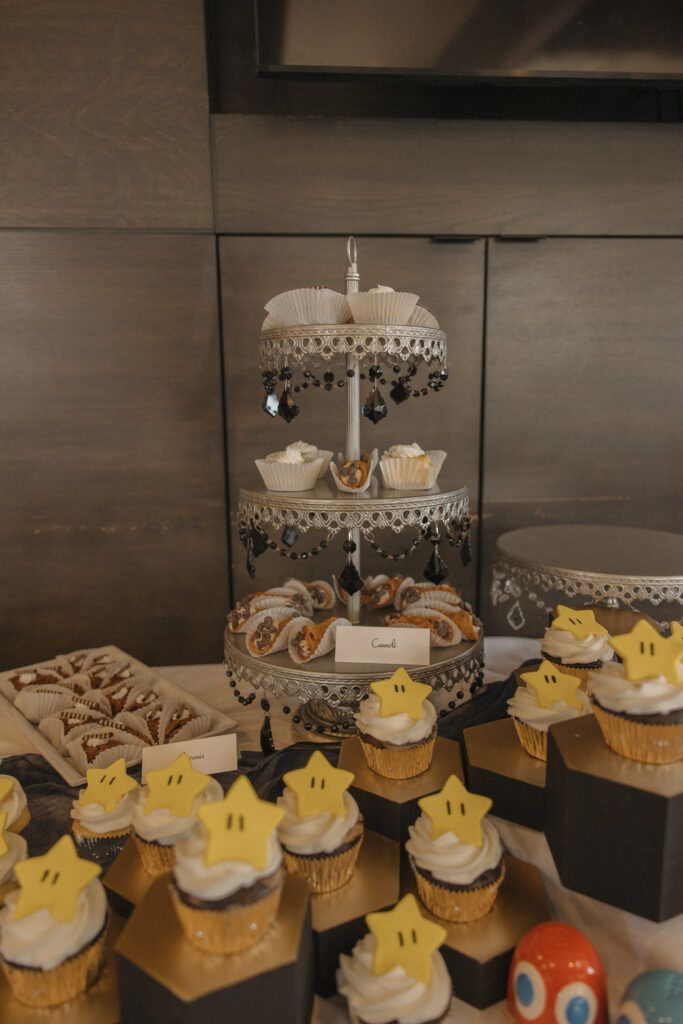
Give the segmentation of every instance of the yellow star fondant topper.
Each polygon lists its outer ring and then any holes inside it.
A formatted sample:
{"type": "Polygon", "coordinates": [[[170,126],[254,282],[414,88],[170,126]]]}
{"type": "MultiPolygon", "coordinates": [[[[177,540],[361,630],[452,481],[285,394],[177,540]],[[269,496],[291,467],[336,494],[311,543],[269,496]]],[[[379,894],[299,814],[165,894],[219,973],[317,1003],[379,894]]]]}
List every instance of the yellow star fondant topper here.
{"type": "Polygon", "coordinates": [[[380,698],[380,717],[388,717],[402,713],[406,714],[415,721],[419,721],[422,715],[422,704],[432,691],[432,686],[414,681],[409,675],[404,668],[398,668],[390,678],[371,683],[370,688],[380,698]]]}
{"type": "Polygon", "coordinates": [[[446,929],[423,916],[420,912],[417,900],[413,894],[407,894],[391,911],[366,914],[366,922],[376,941],[372,967],[374,975],[382,975],[399,966],[405,973],[419,982],[428,984],[431,976],[431,956],[440,946],[446,937],[446,929]]]}
{"type": "Polygon", "coordinates": [[[577,692],[581,682],[580,678],[560,671],[557,666],[547,660],[543,660],[538,668],[534,671],[520,673],[520,677],[536,694],[539,706],[546,709],[558,702],[562,702],[581,711],[583,708],[577,692]]]}
{"type": "Polygon", "coordinates": [[[320,751],[314,751],[304,768],[285,773],[283,779],[287,787],[295,793],[298,818],[306,818],[322,812],[328,812],[339,817],[345,817],[344,794],[354,779],[353,773],[342,769],[334,768],[320,751]]]}
{"type": "Polygon", "coordinates": [[[0,815],[0,857],[5,855],[8,851],[8,845],[4,833],[7,820],[7,814],[3,811],[0,815]]]}
{"type": "Polygon", "coordinates": [[[487,797],[470,793],[456,775],[450,775],[440,792],[419,799],[418,804],[431,821],[431,837],[433,841],[446,832],[452,832],[461,842],[480,847],[483,841],[481,821],[492,805],[492,800],[487,797]]]}
{"type": "Polygon", "coordinates": [[[101,873],[101,867],[91,861],[78,857],[73,839],[68,834],[61,837],[46,854],[17,862],[14,869],[21,888],[14,910],[14,920],[20,920],[42,909],[47,909],[52,916],[62,922],[73,921],[77,906],[79,895],[89,882],[101,873]]]}
{"type": "Polygon", "coordinates": [[[222,800],[209,802],[198,809],[197,813],[208,834],[204,859],[207,866],[230,860],[242,861],[250,864],[258,870],[262,870],[267,866],[269,838],[284,814],[283,809],[259,798],[246,776],[240,776],[231,787],[222,800]]]}
{"type": "Polygon", "coordinates": [[[559,604],[556,609],[556,616],[552,623],[553,628],[569,632],[578,640],[585,639],[590,636],[607,634],[607,629],[597,622],[593,611],[589,609],[576,610],[559,604]]]}
{"type": "Polygon", "coordinates": [[[187,817],[191,814],[195,799],[209,784],[209,776],[194,769],[188,756],[185,752],[166,768],[148,771],[144,778],[149,792],[142,812],[146,815],[157,809],[167,809],[175,817],[187,817]]]}
{"type": "Polygon", "coordinates": [[[86,773],[87,787],[79,794],[79,805],[100,804],[106,813],[113,811],[127,793],[137,788],[137,782],[126,774],[126,761],[122,757],[105,769],[88,769],[86,773]]]}
{"type": "Polygon", "coordinates": [[[632,682],[660,675],[673,685],[683,685],[679,673],[679,663],[683,657],[683,640],[672,636],[664,638],[646,620],[639,620],[630,632],[612,637],[609,642],[623,661],[627,679],[632,682]]]}
{"type": "Polygon", "coordinates": [[[671,634],[670,632],[671,637],[680,641],[683,641],[683,625],[676,621],[672,621],[670,624],[671,634]]]}

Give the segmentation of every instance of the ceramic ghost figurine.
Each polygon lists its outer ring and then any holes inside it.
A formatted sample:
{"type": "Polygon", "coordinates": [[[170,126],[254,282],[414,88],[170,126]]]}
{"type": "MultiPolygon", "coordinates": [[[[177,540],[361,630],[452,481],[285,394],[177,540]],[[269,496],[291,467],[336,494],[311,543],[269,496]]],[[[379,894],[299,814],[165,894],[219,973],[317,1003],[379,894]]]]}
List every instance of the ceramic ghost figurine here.
{"type": "Polygon", "coordinates": [[[683,1024],[683,974],[676,971],[665,969],[645,971],[633,979],[624,992],[617,1016],[617,1024],[683,1024]]]}
{"type": "Polygon", "coordinates": [[[560,922],[545,922],[532,929],[519,941],[512,959],[508,983],[508,1006],[517,1024],[607,1024],[607,1006],[605,976],[601,961],[593,946],[583,934],[571,926],[560,922]]]}

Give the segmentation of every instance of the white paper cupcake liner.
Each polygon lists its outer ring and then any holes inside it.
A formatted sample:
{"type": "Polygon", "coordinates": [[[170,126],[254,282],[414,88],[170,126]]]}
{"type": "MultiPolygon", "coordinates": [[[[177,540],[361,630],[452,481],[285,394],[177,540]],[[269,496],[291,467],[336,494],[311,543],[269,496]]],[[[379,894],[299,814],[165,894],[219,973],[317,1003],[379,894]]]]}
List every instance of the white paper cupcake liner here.
{"type": "Polygon", "coordinates": [[[112,713],[111,705],[105,693],[99,689],[92,689],[81,695],[74,696],[74,706],[86,710],[96,710],[108,715],[112,713]]]}
{"type": "Polygon", "coordinates": [[[299,288],[278,294],[265,304],[266,311],[278,319],[286,326],[317,324],[342,324],[350,321],[350,310],[345,296],[329,288],[299,288]]]}
{"type": "Polygon", "coordinates": [[[317,645],[310,655],[306,657],[302,657],[294,645],[294,639],[304,624],[316,629],[316,625],[323,625],[314,623],[310,620],[304,622],[300,621],[296,629],[289,631],[288,648],[289,655],[296,664],[302,664],[324,655],[334,649],[336,631],[339,626],[350,626],[351,622],[347,618],[337,617],[324,629],[317,645]]]}
{"type": "Polygon", "coordinates": [[[246,644],[248,652],[256,657],[264,657],[287,648],[289,634],[295,623],[311,621],[306,617],[301,615],[297,616],[294,609],[285,607],[276,607],[260,611],[250,618],[246,634],[246,644]],[[267,650],[258,650],[252,646],[252,638],[261,624],[270,617],[276,625],[286,619],[290,620],[281,630],[267,650]]]}
{"type": "Polygon", "coordinates": [[[269,313],[265,318],[262,324],[261,329],[262,332],[274,329],[283,326],[282,321],[276,318],[276,317],[269,313]]]}
{"type": "Polygon", "coordinates": [[[303,491],[312,489],[318,480],[323,460],[319,457],[308,462],[298,463],[270,462],[266,460],[255,460],[256,466],[268,490],[284,492],[291,491],[303,491]]]}
{"type": "Polygon", "coordinates": [[[347,486],[340,478],[338,466],[341,467],[345,461],[342,453],[338,453],[337,457],[338,467],[334,462],[330,462],[330,468],[338,490],[348,493],[361,493],[365,491],[369,488],[373,474],[378,462],[378,450],[374,449],[370,454],[369,469],[366,480],[362,486],[355,488],[347,486]]]}
{"type": "MultiPolygon", "coordinates": [[[[65,738],[64,723],[55,715],[51,715],[41,721],[38,726],[39,730],[61,754],[67,754],[67,742],[65,738]]],[[[93,712],[78,712],[74,710],[76,714],[82,714],[84,719],[81,725],[73,726],[68,733],[68,742],[76,739],[83,733],[97,724],[97,720],[94,716],[99,713],[93,712]]]]}
{"type": "Polygon", "coordinates": [[[211,716],[203,714],[188,700],[173,700],[163,718],[161,732],[161,743],[169,743],[178,742],[185,739],[189,740],[209,731],[211,727],[211,716]],[[176,710],[182,706],[189,707],[197,717],[189,721],[175,732],[172,738],[165,739],[164,734],[170,723],[176,710]]]}
{"type": "Polygon", "coordinates": [[[36,723],[60,710],[71,706],[74,702],[73,694],[68,690],[56,684],[46,684],[34,687],[27,687],[18,694],[14,705],[29,721],[36,723]]]}
{"type": "Polygon", "coordinates": [[[418,459],[408,458],[393,458],[382,456],[379,463],[385,487],[393,489],[406,490],[422,490],[431,488],[435,483],[446,456],[446,452],[439,450],[432,450],[427,452],[431,459],[431,465],[426,465],[418,459]]]}
{"type": "Polygon", "coordinates": [[[354,323],[373,324],[386,324],[407,325],[419,298],[417,294],[400,292],[378,292],[368,291],[348,295],[347,299],[354,323]]]}
{"type": "Polygon", "coordinates": [[[326,450],[318,449],[318,457],[322,459],[322,464],[318,472],[318,479],[321,479],[326,473],[331,461],[333,453],[332,451],[326,450]]]}
{"type": "Polygon", "coordinates": [[[408,325],[435,329],[439,329],[439,323],[436,317],[425,307],[418,303],[415,308],[408,321],[408,325]]]}
{"type": "Polygon", "coordinates": [[[77,769],[84,775],[88,769],[97,769],[106,768],[120,758],[124,759],[127,766],[139,763],[142,757],[143,746],[131,743],[124,743],[101,751],[92,761],[88,760],[80,743],[84,738],[82,734],[78,739],[71,742],[67,745],[69,754],[77,769]]]}

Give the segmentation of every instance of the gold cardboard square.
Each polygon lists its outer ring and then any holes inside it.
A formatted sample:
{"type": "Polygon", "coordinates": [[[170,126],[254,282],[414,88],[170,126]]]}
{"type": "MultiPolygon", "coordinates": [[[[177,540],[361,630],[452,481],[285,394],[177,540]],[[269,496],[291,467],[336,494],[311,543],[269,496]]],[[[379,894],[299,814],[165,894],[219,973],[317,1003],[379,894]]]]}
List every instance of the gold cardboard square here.
{"type": "Polygon", "coordinates": [[[402,780],[394,780],[385,778],[372,771],[367,765],[358,738],[356,737],[342,741],[338,767],[353,772],[354,776],[353,787],[364,790],[393,803],[404,804],[441,789],[449,776],[454,774],[464,781],[462,761],[458,742],[437,737],[431,766],[427,771],[413,778],[402,780]]]}
{"type": "Polygon", "coordinates": [[[179,999],[188,1002],[240,983],[254,976],[267,973],[296,961],[310,896],[307,882],[300,877],[286,875],[277,919],[270,931],[262,940],[243,952],[221,956],[202,952],[186,939],[173,906],[170,890],[170,872],[154,880],[122,931],[116,946],[116,953],[130,961],[179,999]]]}
{"type": "Polygon", "coordinates": [[[312,895],[312,923],[314,931],[323,932],[373,912],[395,904],[399,898],[399,869],[400,851],[398,843],[366,829],[355,871],[351,880],[341,888],[332,892],[312,895]]]}
{"type": "Polygon", "coordinates": [[[134,840],[130,837],[119,854],[104,876],[103,883],[107,889],[135,907],[141,902],[154,877],[147,872],[142,863],[134,840]]]}
{"type": "Polygon", "coordinates": [[[114,953],[115,943],[124,925],[123,919],[110,911],[110,924],[107,946],[105,968],[98,981],[85,992],[62,1005],[48,1008],[32,1008],[21,1003],[12,994],[4,973],[0,972],[0,1020],[5,1024],[45,1024],[49,1017],[50,1024],[114,1024],[119,1020],[119,1006],[114,953]]]}
{"type": "Polygon", "coordinates": [[[509,716],[503,719],[485,723],[465,729],[463,733],[467,760],[470,765],[497,775],[544,789],[546,778],[546,763],[528,754],[520,743],[512,720],[509,716]]]}
{"type": "Polygon", "coordinates": [[[671,764],[646,764],[623,757],[610,749],[605,742],[596,719],[592,714],[552,725],[551,734],[568,769],[576,771],[625,786],[641,790],[666,799],[683,793],[683,761],[671,764]]]}
{"type": "MultiPolygon", "coordinates": [[[[505,855],[506,874],[491,911],[478,921],[467,923],[450,923],[432,914],[420,903],[420,908],[424,916],[442,925],[447,931],[445,945],[481,965],[501,955],[512,951],[525,933],[538,924],[551,918],[539,870],[532,865],[505,855]]],[[[417,898],[417,887],[412,870],[408,868],[402,875],[402,895],[411,891],[417,898]]]]}

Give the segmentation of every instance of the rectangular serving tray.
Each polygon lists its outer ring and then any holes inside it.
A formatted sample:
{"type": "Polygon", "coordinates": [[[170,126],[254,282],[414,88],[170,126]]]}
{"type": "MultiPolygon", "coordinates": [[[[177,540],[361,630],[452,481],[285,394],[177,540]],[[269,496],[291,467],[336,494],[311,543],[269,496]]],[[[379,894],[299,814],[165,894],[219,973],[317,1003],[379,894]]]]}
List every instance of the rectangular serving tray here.
{"type": "MultiPolygon", "coordinates": [[[[135,670],[146,673],[151,677],[150,686],[161,694],[167,694],[188,702],[199,711],[211,717],[211,728],[196,738],[219,735],[237,727],[236,721],[186,690],[167,679],[162,675],[115,645],[104,645],[101,649],[107,652],[116,660],[127,660],[135,670]]],[[[36,725],[32,723],[6,698],[0,692],[0,708],[22,733],[28,737],[48,763],[55,769],[70,786],[76,786],[84,784],[86,780],[80,773],[68,756],[60,753],[39,730],[36,725]]],[[[8,678],[16,673],[34,667],[26,666],[0,673],[0,680],[8,678]]],[[[139,763],[139,759],[127,762],[129,766],[139,763]]],[[[35,665],[50,663],[47,659],[35,665]]]]}

